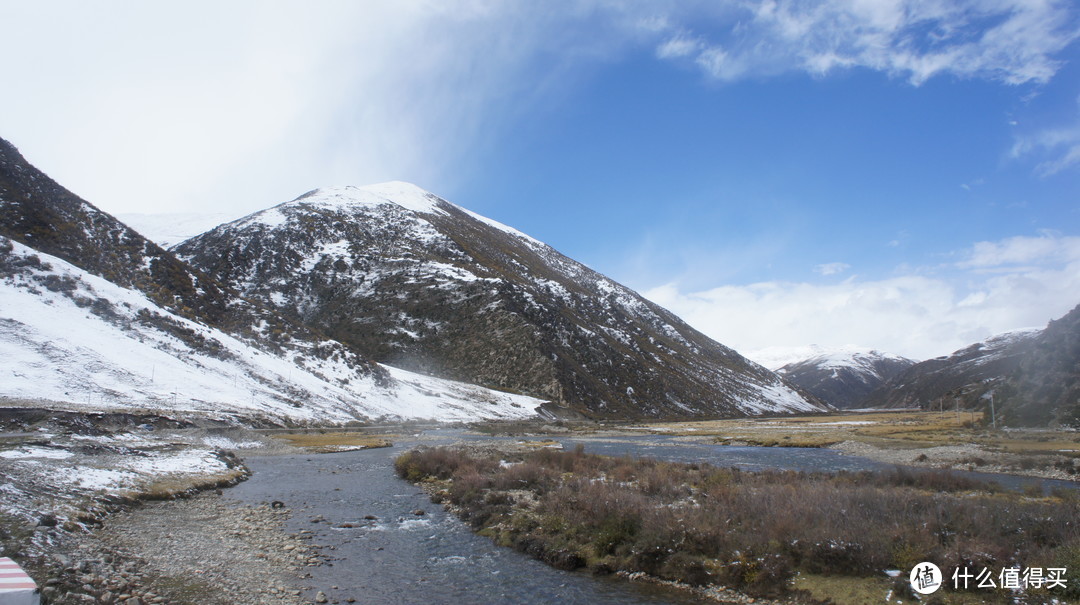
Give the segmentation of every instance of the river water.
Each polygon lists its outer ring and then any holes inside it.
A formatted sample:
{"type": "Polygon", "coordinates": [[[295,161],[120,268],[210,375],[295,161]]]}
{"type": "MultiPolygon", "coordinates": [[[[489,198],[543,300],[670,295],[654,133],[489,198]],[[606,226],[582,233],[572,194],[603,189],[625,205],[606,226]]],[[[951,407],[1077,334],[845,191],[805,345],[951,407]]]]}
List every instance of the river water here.
{"type": "MultiPolygon", "coordinates": [[[[496,547],[490,539],[473,534],[466,525],[431,502],[423,491],[396,476],[391,462],[398,454],[420,443],[433,444],[462,440],[467,435],[455,430],[439,430],[396,443],[394,447],[333,454],[257,457],[245,459],[255,475],[227,492],[231,497],[250,504],[279,500],[291,508],[290,531],[309,530],[330,560],[326,565],[309,568],[310,599],[316,590],[324,590],[332,601],[383,604],[617,603],[621,604],[702,603],[700,599],[681,591],[609,577],[559,571],[508,548],[496,547]]],[[[652,436],[559,439],[568,449],[581,442],[589,453],[646,456],[660,459],[739,467],[746,470],[773,468],[830,472],[886,469],[893,466],[824,449],[743,447],[692,443],[670,437],[652,436]]],[[[962,473],[973,477],[993,479],[1012,490],[1040,480],[1001,475],[962,473]]],[[[1077,487],[1077,483],[1045,481],[1043,487],[1077,487]]]]}

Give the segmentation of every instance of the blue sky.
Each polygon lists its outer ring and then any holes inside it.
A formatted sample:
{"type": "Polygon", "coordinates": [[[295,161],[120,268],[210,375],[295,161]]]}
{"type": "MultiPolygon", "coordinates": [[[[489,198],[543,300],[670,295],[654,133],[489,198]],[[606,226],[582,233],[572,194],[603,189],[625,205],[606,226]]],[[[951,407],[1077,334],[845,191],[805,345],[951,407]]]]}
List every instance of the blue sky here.
{"type": "Polygon", "coordinates": [[[1080,303],[1080,8],[1066,1],[850,0],[742,2],[494,2],[262,2],[151,4],[0,1],[0,50],[24,58],[9,70],[0,104],[0,134],[61,183],[110,212],[214,212],[241,216],[320,186],[405,180],[531,234],[665,305],[725,344],[764,360],[779,348],[811,344],[874,347],[918,358],[940,355],[1000,331],[1043,324],[1080,303]]]}

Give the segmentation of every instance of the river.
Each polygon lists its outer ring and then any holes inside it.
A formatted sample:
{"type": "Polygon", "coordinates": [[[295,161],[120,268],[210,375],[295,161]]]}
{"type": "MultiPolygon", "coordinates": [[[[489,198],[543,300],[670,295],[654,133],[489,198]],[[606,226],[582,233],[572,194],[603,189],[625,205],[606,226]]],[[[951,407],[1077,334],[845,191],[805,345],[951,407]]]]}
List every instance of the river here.
{"type": "MultiPolygon", "coordinates": [[[[496,547],[490,539],[473,534],[466,525],[431,502],[422,490],[396,476],[391,462],[400,453],[420,443],[435,444],[466,439],[464,432],[446,429],[426,432],[420,437],[399,441],[394,447],[341,453],[246,458],[255,475],[226,493],[231,497],[250,504],[279,500],[291,508],[290,531],[309,530],[330,560],[326,565],[310,568],[310,599],[316,590],[324,590],[332,601],[387,604],[617,603],[621,604],[698,603],[705,602],[682,591],[619,579],[556,570],[508,548],[496,547]]],[[[669,437],[642,436],[557,439],[569,448],[581,442],[590,453],[644,456],[676,461],[697,462],[755,470],[771,468],[832,472],[885,469],[893,465],[823,449],[744,447],[694,443],[669,437]]],[[[1077,488],[1077,483],[975,473],[962,474],[992,479],[1013,490],[1042,481],[1045,489],[1054,486],[1077,488]]]]}

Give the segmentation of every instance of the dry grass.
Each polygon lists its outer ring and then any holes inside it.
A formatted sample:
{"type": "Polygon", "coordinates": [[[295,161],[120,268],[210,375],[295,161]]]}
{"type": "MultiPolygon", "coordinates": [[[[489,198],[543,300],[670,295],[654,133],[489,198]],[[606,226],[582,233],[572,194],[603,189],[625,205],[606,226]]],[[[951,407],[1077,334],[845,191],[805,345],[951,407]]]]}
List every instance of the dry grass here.
{"type": "Polygon", "coordinates": [[[128,493],[129,497],[146,500],[164,500],[190,496],[200,491],[233,485],[247,476],[246,469],[238,468],[211,475],[171,475],[153,480],[148,484],[128,493]]]}
{"type": "Polygon", "coordinates": [[[388,447],[392,446],[391,435],[372,435],[364,433],[350,432],[327,432],[325,433],[294,433],[272,435],[276,438],[286,440],[292,445],[314,453],[328,453],[361,449],[388,447]]]}
{"type": "MultiPolygon", "coordinates": [[[[888,472],[823,474],[788,471],[743,472],[704,465],[590,455],[582,450],[485,451],[440,447],[408,451],[394,462],[399,475],[412,481],[435,481],[435,499],[452,503],[459,515],[477,531],[562,569],[588,568],[597,573],[641,571],[661,579],[697,585],[719,584],[762,597],[787,593],[796,575],[850,578],[848,582],[817,580],[820,590],[853,590],[849,602],[880,602],[893,583],[882,576],[883,569],[907,570],[923,559],[937,562],[947,574],[957,566],[998,567],[1021,561],[1030,566],[1060,566],[1072,569],[1080,562],[1080,511],[1071,497],[1034,498],[1012,493],[994,493],[991,486],[947,472],[894,469],[888,472]]],[[[965,603],[966,596],[945,603],[965,603]]]]}
{"type": "Polygon", "coordinates": [[[972,443],[990,450],[1020,454],[1048,454],[1080,456],[1080,433],[1065,431],[993,431],[982,426],[982,416],[948,411],[938,412],[892,411],[836,414],[823,416],[759,419],[736,419],[694,422],[656,423],[639,427],[653,433],[683,436],[706,436],[723,443],[769,446],[806,447],[826,447],[845,441],[858,441],[885,448],[909,449],[972,443]]]}
{"type": "MultiPolygon", "coordinates": [[[[793,580],[793,589],[806,591],[814,598],[821,600],[827,599],[835,603],[841,603],[845,605],[877,605],[888,602],[894,603],[898,600],[893,589],[893,582],[887,578],[857,578],[842,576],[827,576],[812,574],[800,574],[793,580]],[[886,596],[891,597],[887,602],[886,596]]],[[[918,602],[905,600],[903,602],[918,602]]]]}

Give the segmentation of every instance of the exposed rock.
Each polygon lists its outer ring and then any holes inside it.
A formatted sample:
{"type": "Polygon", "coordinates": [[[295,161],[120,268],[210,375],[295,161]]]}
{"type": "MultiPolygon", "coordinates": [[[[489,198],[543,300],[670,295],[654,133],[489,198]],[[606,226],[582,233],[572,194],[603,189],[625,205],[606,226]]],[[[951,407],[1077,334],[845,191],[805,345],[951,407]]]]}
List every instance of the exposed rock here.
{"type": "Polygon", "coordinates": [[[769,412],[818,411],[824,407],[765,369],[698,332],[665,309],[536,240],[403,182],[380,185],[323,189],[219,227],[180,244],[174,250],[185,260],[251,298],[376,360],[415,371],[525,394],[554,402],[546,410],[555,415],[629,418],[642,417],[744,416],[769,412]]]}

